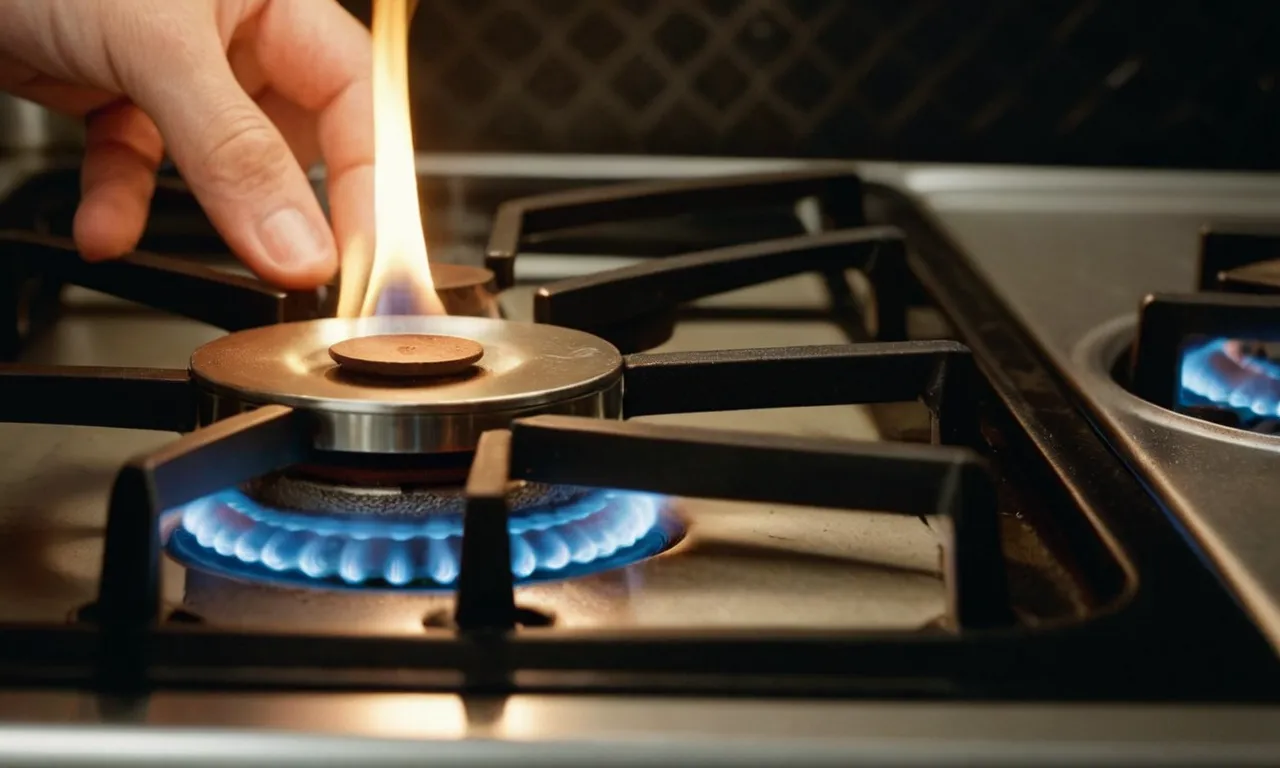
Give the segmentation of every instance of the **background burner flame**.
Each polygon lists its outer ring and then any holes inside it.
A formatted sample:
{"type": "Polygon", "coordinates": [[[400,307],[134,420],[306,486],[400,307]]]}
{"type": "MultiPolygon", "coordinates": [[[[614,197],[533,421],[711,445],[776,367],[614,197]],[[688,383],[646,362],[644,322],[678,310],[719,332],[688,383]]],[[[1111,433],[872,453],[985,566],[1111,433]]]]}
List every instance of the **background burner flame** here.
{"type": "MultiPolygon", "coordinates": [[[[259,504],[237,490],[228,490],[194,501],[165,515],[167,519],[177,518],[166,544],[178,559],[208,570],[250,580],[333,588],[393,588],[431,591],[451,588],[460,574],[462,514],[431,514],[417,520],[377,518],[373,516],[327,517],[279,510],[259,504]]],[[[511,515],[511,569],[518,583],[565,579],[619,567],[655,555],[673,543],[663,522],[664,499],[650,494],[599,490],[567,505],[526,510],[511,515]]]]}
{"type": "Polygon", "coordinates": [[[1237,340],[1217,339],[1189,349],[1181,359],[1180,382],[1183,390],[1182,405],[1194,405],[1196,397],[1216,406],[1233,410],[1247,420],[1280,418],[1280,365],[1264,358],[1253,356],[1247,353],[1242,342],[1237,340]]]}
{"type": "Polygon", "coordinates": [[[338,317],[447,314],[435,288],[430,270],[416,175],[408,79],[408,43],[409,21],[417,4],[416,0],[375,0],[372,29],[374,46],[373,98],[375,129],[375,239],[370,257],[368,242],[355,241],[344,252],[337,313],[338,317]]]}

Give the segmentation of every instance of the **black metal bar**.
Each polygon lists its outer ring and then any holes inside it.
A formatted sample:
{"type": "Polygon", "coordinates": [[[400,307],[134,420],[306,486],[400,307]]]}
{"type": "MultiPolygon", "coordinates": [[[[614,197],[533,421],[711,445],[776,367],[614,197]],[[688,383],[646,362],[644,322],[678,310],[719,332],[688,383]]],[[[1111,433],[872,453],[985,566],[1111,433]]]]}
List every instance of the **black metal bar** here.
{"type": "Polygon", "coordinates": [[[678,304],[806,272],[838,272],[851,268],[865,272],[875,289],[878,337],[885,341],[905,338],[908,267],[902,233],[890,227],[867,227],[791,237],[651,260],[613,270],[560,281],[540,289],[535,297],[534,312],[537,322],[588,330],[614,342],[635,336],[634,327],[650,324],[678,304]]]}
{"type": "MultiPolygon", "coordinates": [[[[868,343],[876,340],[879,323],[876,328],[869,328],[866,322],[863,300],[856,295],[850,285],[847,274],[842,270],[825,270],[821,276],[826,288],[829,305],[822,313],[821,321],[833,323],[839,327],[848,342],[855,343],[868,343]]],[[[897,340],[905,338],[905,308],[904,306],[902,335],[896,336],[886,336],[884,340],[897,340]]]]}
{"type": "Polygon", "coordinates": [[[463,631],[501,631],[513,629],[517,619],[514,595],[514,578],[511,567],[510,538],[506,497],[509,479],[511,432],[504,430],[485,432],[479,440],[466,487],[467,500],[455,610],[455,624],[463,631]]]}
{"type": "Polygon", "coordinates": [[[973,383],[966,380],[977,376],[967,348],[950,340],[630,355],[624,359],[624,414],[629,418],[645,415],[852,404],[907,402],[922,399],[947,426],[943,442],[963,442],[970,434],[963,425],[974,418],[973,383]]]}
{"type": "Polygon", "coordinates": [[[914,516],[942,516],[951,526],[947,563],[952,614],[961,628],[972,629],[1005,625],[1011,618],[1004,561],[1001,553],[994,487],[988,469],[976,454],[961,448],[791,437],[557,416],[541,416],[515,421],[512,426],[511,470],[514,477],[541,482],[624,488],[673,495],[890,512],[914,516]]]}
{"type": "Polygon", "coordinates": [[[10,365],[0,365],[0,422],[54,424],[185,432],[195,429],[197,409],[194,393],[187,370],[167,369],[10,365]]]}
{"type": "Polygon", "coordinates": [[[1198,268],[1198,291],[1214,291],[1224,287],[1222,278],[1229,272],[1254,263],[1280,259],[1280,231],[1265,232],[1261,231],[1219,230],[1209,228],[1202,231],[1198,268]]]}
{"type": "Polygon", "coordinates": [[[0,232],[0,258],[21,260],[35,270],[50,274],[67,283],[77,285],[232,331],[273,324],[318,317],[319,293],[288,293],[271,287],[253,278],[236,275],[174,258],[144,253],[135,253],[115,260],[99,263],[88,263],[81,258],[70,240],[25,232],[0,232]]]}
{"type": "MultiPolygon", "coordinates": [[[[943,688],[953,687],[955,677],[982,679],[1000,671],[993,665],[960,663],[973,653],[954,637],[917,631],[861,632],[815,628],[723,628],[700,630],[674,630],[634,627],[624,631],[596,629],[506,636],[503,649],[510,663],[520,670],[564,670],[570,672],[570,686],[587,687],[601,676],[613,671],[646,674],[658,689],[697,685],[698,674],[729,675],[740,682],[756,673],[778,676],[800,686],[814,686],[813,676],[853,673],[862,679],[842,683],[868,685],[874,677],[892,678],[892,687],[918,675],[932,678],[943,688]]],[[[402,674],[432,670],[470,670],[492,660],[493,650],[468,638],[418,637],[221,632],[217,634],[167,626],[157,633],[158,654],[182,670],[216,670],[217,684],[231,686],[233,674],[250,668],[265,676],[285,670],[294,691],[308,678],[321,687],[328,683],[341,687],[342,673],[357,670],[394,670],[402,674]],[[316,670],[320,675],[297,674],[306,668],[316,670]],[[219,653],[221,642],[235,654],[219,653]]],[[[1018,643],[1042,646],[1033,632],[992,638],[1002,651],[1017,652],[1018,643]]],[[[721,695],[734,696],[737,689],[728,686],[717,689],[721,695]]],[[[1093,671],[1106,661],[1098,658],[1089,666],[1093,671]]]]}
{"type": "Polygon", "coordinates": [[[1160,294],[1146,297],[1140,309],[1140,324],[1131,362],[1131,387],[1134,393],[1161,407],[1173,408],[1177,402],[1181,384],[1181,361],[1186,343],[1196,337],[1214,338],[1219,337],[1253,341],[1280,341],[1280,297],[1244,294],[1207,293],[1180,295],[1160,294]]]}
{"type": "Polygon", "coordinates": [[[54,325],[61,314],[63,283],[52,276],[32,269],[28,264],[5,261],[0,257],[0,360],[15,361],[32,341],[54,325]]]}
{"type": "Polygon", "coordinates": [[[847,168],[634,183],[564,191],[509,201],[499,207],[487,247],[486,265],[494,274],[499,290],[514,285],[514,261],[526,236],[598,224],[709,211],[722,208],[737,209],[751,206],[797,202],[808,197],[819,197],[828,216],[838,228],[858,226],[865,221],[861,197],[861,180],[847,168]]]}
{"type": "MultiPolygon", "coordinates": [[[[911,698],[924,694],[931,698],[1108,699],[1237,700],[1276,701],[1277,666],[1268,657],[1252,671],[1231,658],[1213,657],[1175,676],[1152,664],[1135,664],[1114,622],[1104,620],[1091,632],[1075,632],[1046,626],[1023,632],[989,632],[958,638],[948,633],[739,628],[690,631],[651,629],[557,631],[503,636],[488,645],[473,638],[411,637],[248,632],[168,625],[153,634],[154,668],[168,687],[287,691],[458,690],[468,671],[491,666],[495,654],[519,673],[506,690],[607,693],[700,691],[725,698],[757,695],[839,696],[911,698]]],[[[19,630],[14,633],[23,651],[0,659],[0,675],[11,686],[25,670],[40,682],[40,669],[18,669],[13,657],[31,658],[48,633],[19,630]]],[[[73,647],[80,652],[92,637],[77,637],[73,647]]],[[[57,684],[66,685],[71,676],[63,665],[57,684]]]]}
{"type": "Polygon", "coordinates": [[[144,628],[157,620],[161,609],[161,553],[159,518],[165,511],[244,481],[305,461],[310,453],[312,435],[303,413],[281,406],[267,406],[226,419],[189,434],[155,452],[131,460],[118,473],[112,491],[105,534],[104,555],[95,618],[106,627],[144,628]]]}
{"type": "MultiPolygon", "coordinates": [[[[864,272],[872,288],[875,308],[875,339],[882,341],[895,341],[908,339],[908,311],[920,290],[908,262],[906,239],[886,240],[879,247],[878,252],[864,272]]],[[[853,304],[853,296],[844,296],[847,292],[847,277],[843,274],[827,273],[828,287],[835,310],[844,298],[846,304],[853,304]],[[835,278],[840,280],[839,291],[830,284],[835,278]]],[[[845,305],[843,314],[847,315],[854,307],[845,305]]]]}
{"type": "MultiPolygon", "coordinates": [[[[816,307],[785,307],[718,305],[699,305],[693,304],[680,307],[678,313],[678,319],[683,320],[708,321],[726,321],[789,323],[818,323],[830,321],[832,313],[828,309],[816,307]]],[[[872,341],[870,337],[865,336],[851,340],[861,343],[872,341]]]]}
{"type": "Polygon", "coordinates": [[[962,354],[953,352],[942,354],[928,387],[921,395],[921,400],[931,412],[932,442],[947,445],[979,445],[980,414],[983,408],[980,400],[990,392],[990,385],[982,376],[971,352],[965,347],[962,354]]]}

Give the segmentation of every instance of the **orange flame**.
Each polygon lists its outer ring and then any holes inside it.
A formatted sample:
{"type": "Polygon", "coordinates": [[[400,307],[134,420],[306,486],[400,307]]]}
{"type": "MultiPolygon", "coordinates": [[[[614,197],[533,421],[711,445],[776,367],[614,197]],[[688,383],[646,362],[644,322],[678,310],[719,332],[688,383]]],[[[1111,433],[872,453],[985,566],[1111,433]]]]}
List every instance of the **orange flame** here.
{"type": "Polygon", "coordinates": [[[375,240],[370,264],[368,243],[354,242],[344,254],[337,314],[341,317],[446,313],[434,286],[430,269],[416,176],[408,80],[408,26],[418,0],[375,0],[372,27],[374,50],[373,94],[375,129],[375,240]]]}

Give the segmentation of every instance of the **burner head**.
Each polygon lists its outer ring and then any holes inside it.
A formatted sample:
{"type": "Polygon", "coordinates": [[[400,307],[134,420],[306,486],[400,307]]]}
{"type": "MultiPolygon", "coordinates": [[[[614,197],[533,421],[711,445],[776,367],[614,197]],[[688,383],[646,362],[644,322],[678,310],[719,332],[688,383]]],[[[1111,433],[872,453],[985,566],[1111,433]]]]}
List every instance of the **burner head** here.
{"type": "MultiPolygon", "coordinates": [[[[251,481],[242,490],[250,498],[265,506],[299,515],[316,515],[334,519],[370,518],[420,520],[431,515],[461,515],[465,508],[465,492],[461,486],[387,487],[353,486],[288,475],[278,475],[251,481]]],[[[513,515],[538,507],[564,507],[579,501],[590,492],[586,489],[570,486],[554,486],[513,480],[508,486],[507,503],[513,515]]]]}
{"type": "Polygon", "coordinates": [[[1183,355],[1180,373],[1181,390],[1178,405],[1187,408],[1216,408],[1230,413],[1234,418],[1228,425],[1261,431],[1274,431],[1275,422],[1280,416],[1280,367],[1263,344],[1250,345],[1236,339],[1217,339],[1192,347],[1183,355]]]}
{"type": "Polygon", "coordinates": [[[455,337],[419,334],[389,334],[355,338],[336,343],[329,350],[330,357],[348,372],[399,378],[426,378],[463,373],[483,356],[484,348],[474,341],[455,337]]]}
{"type": "MultiPolygon", "coordinates": [[[[316,417],[315,445],[319,450],[355,453],[441,453],[473,450],[482,432],[506,427],[513,418],[550,413],[617,419],[621,415],[621,353],[606,341],[579,331],[547,325],[481,318],[446,316],[389,316],[354,319],[328,319],[274,325],[231,334],[198,348],[191,359],[191,375],[203,395],[200,414],[202,425],[264,404],[280,404],[307,411],[316,417]],[[460,372],[415,378],[360,373],[334,361],[330,349],[355,340],[389,336],[450,337],[481,348],[481,356],[460,372]]],[[[385,361],[387,350],[376,350],[383,342],[358,342],[356,356],[385,361]]],[[[457,359],[461,349],[443,355],[457,359]]]]}
{"type": "MultiPolygon", "coordinates": [[[[186,566],[239,581],[326,590],[343,589],[442,592],[453,590],[461,572],[464,513],[460,492],[425,491],[408,494],[398,500],[386,495],[374,502],[366,490],[329,488],[319,504],[332,506],[352,500],[359,508],[342,515],[282,508],[238,490],[223,491],[171,510],[162,520],[161,531],[168,552],[186,566]]],[[[622,567],[655,556],[678,543],[683,531],[664,498],[642,493],[516,485],[509,492],[510,569],[517,585],[577,578],[622,567]]],[[[293,501],[315,501],[319,489],[294,486],[283,491],[293,501]]],[[[266,490],[281,495],[280,485],[266,490]]],[[[265,489],[250,487],[255,495],[265,489]]]]}

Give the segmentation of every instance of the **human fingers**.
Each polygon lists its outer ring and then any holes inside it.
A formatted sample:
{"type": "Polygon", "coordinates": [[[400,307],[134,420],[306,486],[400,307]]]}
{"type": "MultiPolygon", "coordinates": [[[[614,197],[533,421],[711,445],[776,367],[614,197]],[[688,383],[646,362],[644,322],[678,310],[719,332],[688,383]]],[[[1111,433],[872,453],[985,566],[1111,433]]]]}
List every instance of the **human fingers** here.
{"type": "Polygon", "coordinates": [[[81,199],[73,225],[74,238],[82,255],[92,261],[116,257],[133,250],[142,236],[155,186],[156,171],[163,158],[164,146],[159,131],[151,119],[135,106],[125,101],[89,115],[86,125],[86,149],[81,171],[81,199]]]}
{"type": "Polygon", "coordinates": [[[267,90],[258,95],[256,101],[263,112],[279,130],[292,151],[299,165],[304,169],[308,169],[320,160],[322,155],[319,145],[315,115],[273,90],[267,90]]]}
{"type": "Polygon", "coordinates": [[[258,25],[256,21],[242,28],[233,38],[228,48],[227,55],[234,73],[241,86],[258,104],[262,110],[280,131],[302,167],[308,169],[322,158],[319,150],[315,113],[272,89],[258,56],[257,33],[258,25]]]}
{"type": "Polygon", "coordinates": [[[343,254],[359,243],[370,245],[373,233],[373,178],[374,140],[372,75],[372,46],[368,29],[333,0],[271,0],[261,13],[255,37],[256,56],[272,89],[288,100],[315,114],[318,145],[327,167],[328,195],[334,231],[343,254]]]}
{"type": "Polygon", "coordinates": [[[213,23],[185,5],[175,10],[171,35],[165,72],[146,67],[154,51],[141,52],[145,60],[136,60],[123,53],[122,77],[131,96],[155,121],[169,148],[169,153],[218,230],[244,262],[264,279],[287,288],[311,288],[330,280],[337,266],[337,252],[329,227],[305,175],[282,134],[236,80],[213,23]]]}

